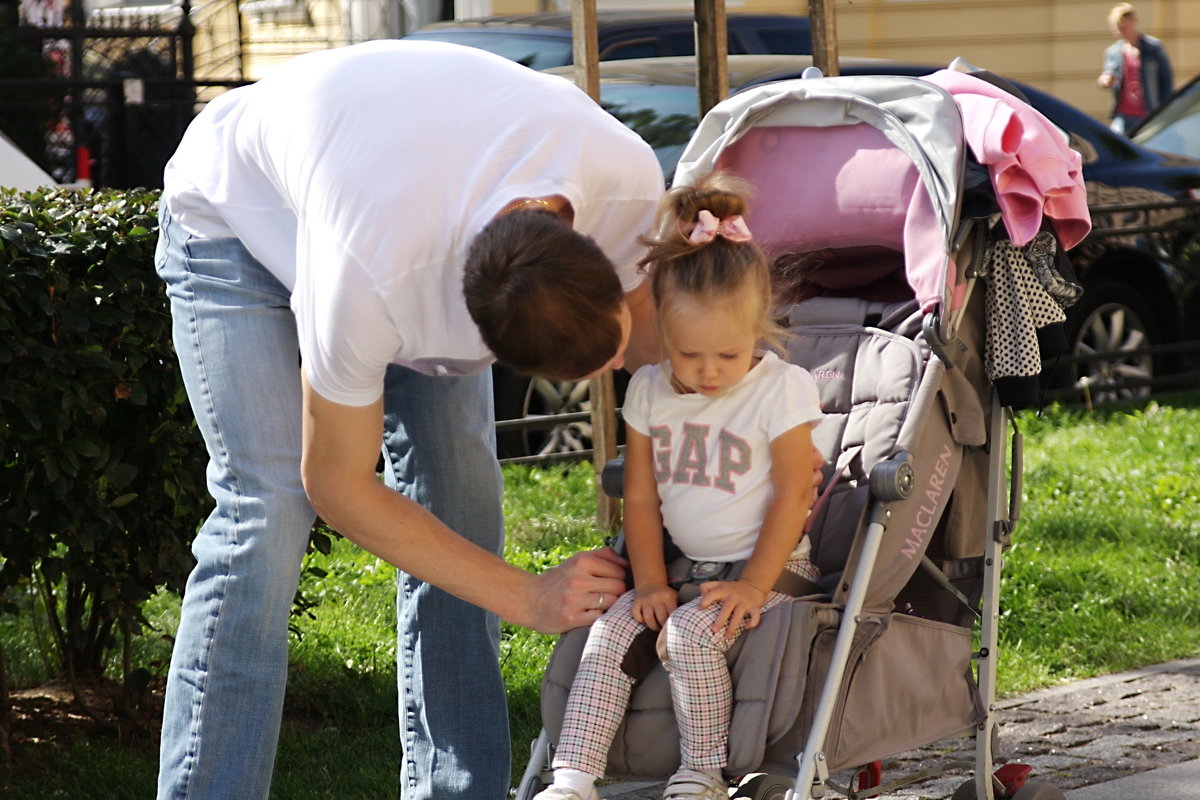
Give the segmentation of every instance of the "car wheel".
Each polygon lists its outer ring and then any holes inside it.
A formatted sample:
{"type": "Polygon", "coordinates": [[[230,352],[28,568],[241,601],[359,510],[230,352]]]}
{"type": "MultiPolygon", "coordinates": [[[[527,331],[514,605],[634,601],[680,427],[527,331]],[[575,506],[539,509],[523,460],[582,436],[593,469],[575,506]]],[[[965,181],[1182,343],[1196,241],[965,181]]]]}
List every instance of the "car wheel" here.
{"type": "MultiPolygon", "coordinates": [[[[591,411],[590,384],[586,381],[559,381],[543,378],[532,378],[529,383],[525,395],[523,416],[560,415],[591,411]]],[[[542,455],[583,451],[592,448],[592,424],[590,418],[555,424],[551,429],[525,431],[525,444],[528,455],[542,455]]]]}
{"type": "MultiPolygon", "coordinates": [[[[586,381],[558,381],[519,375],[500,365],[494,365],[493,373],[496,419],[501,420],[591,412],[590,384],[586,381]]],[[[503,458],[578,452],[592,449],[592,424],[589,418],[558,423],[549,428],[510,430],[498,433],[498,456],[503,458]]],[[[622,399],[630,377],[622,370],[614,373],[614,387],[618,406],[622,399]]]]}
{"type": "MultiPolygon", "coordinates": [[[[500,365],[494,365],[493,370],[494,403],[497,421],[588,411],[591,407],[588,382],[557,381],[520,375],[500,365]]],[[[500,458],[511,458],[561,452],[573,452],[590,449],[592,432],[590,420],[559,423],[548,429],[527,428],[501,431],[497,433],[497,450],[500,458]]]]}
{"type": "Polygon", "coordinates": [[[1084,400],[1096,404],[1143,399],[1151,394],[1150,382],[1155,374],[1153,355],[1136,352],[1157,343],[1158,336],[1153,317],[1145,301],[1124,284],[1108,281],[1100,281],[1087,287],[1077,309],[1073,311],[1074,322],[1069,329],[1070,354],[1084,358],[1096,357],[1074,364],[1072,385],[1081,392],[1084,400]]]}

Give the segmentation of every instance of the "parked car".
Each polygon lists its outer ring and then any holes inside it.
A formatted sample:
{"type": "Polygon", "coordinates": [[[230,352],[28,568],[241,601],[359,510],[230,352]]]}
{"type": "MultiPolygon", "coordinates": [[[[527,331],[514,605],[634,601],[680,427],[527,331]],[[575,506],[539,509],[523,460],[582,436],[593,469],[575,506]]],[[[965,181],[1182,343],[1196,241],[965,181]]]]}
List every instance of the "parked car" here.
{"type": "MultiPolygon", "coordinates": [[[[1117,134],[1095,118],[1032,86],[1014,84],[1037,109],[1062,129],[1081,156],[1094,230],[1069,255],[1086,292],[1067,315],[1072,353],[1079,356],[1118,355],[1116,359],[1066,364],[1052,371],[1052,394],[1079,397],[1074,388],[1085,377],[1093,403],[1147,395],[1151,379],[1197,366],[1180,354],[1152,355],[1143,351],[1147,346],[1200,340],[1200,161],[1158,153],[1117,134]]],[[[653,145],[669,183],[673,170],[697,123],[695,59],[678,57],[615,61],[601,63],[601,101],[605,108],[653,145]]],[[[808,56],[746,55],[728,58],[731,92],[774,80],[797,78],[812,62],[808,56]]],[[[587,405],[587,394],[572,384],[541,385],[526,382],[507,389],[518,394],[523,386],[536,414],[579,410],[587,405]],[[554,397],[570,400],[557,410],[545,402],[554,397]]],[[[940,68],[870,59],[842,58],[839,67],[843,74],[923,75],[940,68]]],[[[545,71],[571,79],[571,69],[556,68],[545,71]]],[[[572,446],[561,436],[551,442],[557,448],[572,446]]]]}
{"type": "MultiPolygon", "coordinates": [[[[567,11],[536,14],[508,15],[433,23],[409,34],[406,38],[452,42],[484,49],[536,69],[573,64],[572,19],[567,11]]],[[[601,60],[611,60],[695,54],[694,18],[691,13],[663,11],[597,11],[599,56],[601,60]]],[[[729,54],[756,53],[805,54],[812,52],[809,19],[803,16],[734,13],[726,15],[729,54]]]]}
{"type": "Polygon", "coordinates": [[[1133,130],[1128,134],[1132,140],[1146,147],[1168,153],[1174,153],[1200,159],[1200,76],[1197,76],[1178,90],[1133,130]]]}

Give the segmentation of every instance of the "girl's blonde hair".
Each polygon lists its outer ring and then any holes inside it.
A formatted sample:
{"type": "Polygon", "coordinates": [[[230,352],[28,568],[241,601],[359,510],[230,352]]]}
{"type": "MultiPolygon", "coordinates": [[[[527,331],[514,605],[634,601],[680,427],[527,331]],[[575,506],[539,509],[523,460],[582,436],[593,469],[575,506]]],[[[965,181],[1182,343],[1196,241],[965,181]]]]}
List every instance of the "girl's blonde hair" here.
{"type": "Polygon", "coordinates": [[[715,172],[702,178],[693,186],[675,186],[663,197],[657,212],[657,235],[639,239],[650,249],[638,265],[648,271],[661,333],[664,319],[664,306],[672,289],[709,301],[744,292],[753,304],[746,312],[759,340],[773,349],[781,349],[784,332],[773,318],[774,302],[769,264],[766,255],[753,241],[736,241],[719,234],[706,242],[693,242],[688,237],[703,210],[720,220],[746,215],[752,190],[749,183],[729,173],[715,172]]]}

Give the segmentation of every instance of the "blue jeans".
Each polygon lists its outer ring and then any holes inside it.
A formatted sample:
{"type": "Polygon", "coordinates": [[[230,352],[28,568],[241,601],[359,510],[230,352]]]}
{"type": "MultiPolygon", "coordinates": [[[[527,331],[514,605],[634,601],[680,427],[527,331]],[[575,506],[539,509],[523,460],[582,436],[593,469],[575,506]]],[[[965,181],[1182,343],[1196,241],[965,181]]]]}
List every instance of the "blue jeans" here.
{"type": "MultiPolygon", "coordinates": [[[[198,239],[184,232],[163,208],[156,266],[170,297],[176,351],[193,410],[209,451],[208,486],[216,505],[192,544],[196,565],[188,580],[166,689],[158,793],[160,800],[267,799],[282,714],[288,656],[288,620],[314,515],[300,481],[301,405],[298,341],[287,290],[234,239],[198,239]]],[[[403,762],[401,796],[406,799],[503,798],[507,793],[509,762],[507,711],[497,658],[499,625],[495,617],[402,574],[398,599],[398,661],[403,762]]],[[[464,378],[435,378],[394,367],[385,379],[385,480],[428,507],[456,531],[496,553],[503,551],[501,480],[495,458],[489,375],[464,378]]]]}

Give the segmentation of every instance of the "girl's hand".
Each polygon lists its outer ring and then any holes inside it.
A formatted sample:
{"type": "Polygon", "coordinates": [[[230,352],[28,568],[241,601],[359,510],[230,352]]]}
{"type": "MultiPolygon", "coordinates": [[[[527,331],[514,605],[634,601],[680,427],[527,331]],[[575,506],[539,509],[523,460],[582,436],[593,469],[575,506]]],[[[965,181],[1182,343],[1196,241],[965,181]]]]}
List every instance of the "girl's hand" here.
{"type": "Polygon", "coordinates": [[[678,593],[666,584],[654,584],[636,587],[636,594],[633,605],[632,617],[638,622],[655,631],[661,630],[670,614],[678,607],[678,593]]]}
{"type": "Polygon", "coordinates": [[[754,628],[760,623],[761,609],[767,598],[767,593],[746,581],[710,581],[700,585],[701,598],[700,607],[707,608],[720,603],[720,608],[712,629],[714,633],[719,633],[724,629],[725,638],[734,638],[740,625],[744,622],[747,629],[754,628]]]}

